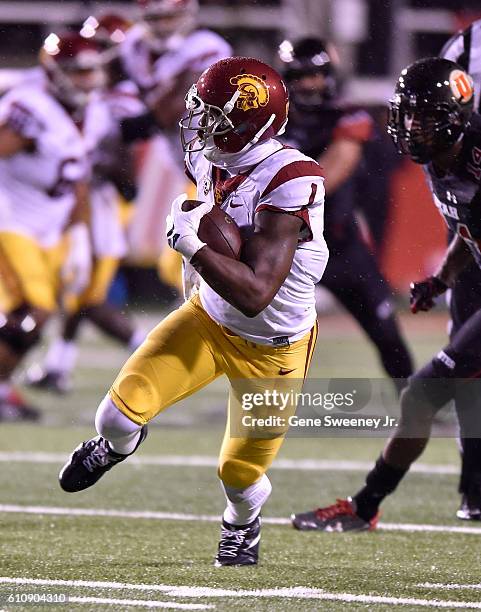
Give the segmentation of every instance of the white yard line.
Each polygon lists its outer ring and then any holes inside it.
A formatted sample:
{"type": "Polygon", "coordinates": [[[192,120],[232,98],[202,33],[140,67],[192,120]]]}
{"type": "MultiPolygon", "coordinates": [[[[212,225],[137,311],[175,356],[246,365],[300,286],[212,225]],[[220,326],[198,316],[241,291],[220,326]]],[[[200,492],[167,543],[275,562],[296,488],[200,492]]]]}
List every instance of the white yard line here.
{"type": "MultiPolygon", "coordinates": [[[[46,515],[85,516],[102,517],[111,517],[133,519],[145,519],[162,520],[185,521],[220,522],[220,515],[202,515],[182,513],[177,513],[150,511],[128,511],[105,509],[81,508],[56,507],[44,506],[27,506],[4,504],[0,504],[0,513],[12,513],[46,515]]],[[[281,524],[288,523],[288,519],[279,518],[271,520],[281,524]]],[[[270,519],[264,519],[264,522],[270,522],[270,519]]]]}
{"type": "MultiPolygon", "coordinates": [[[[215,522],[220,522],[220,515],[209,515],[147,511],[135,511],[104,509],[59,507],[49,506],[29,506],[6,504],[0,504],[0,513],[29,514],[40,515],[110,517],[133,519],[215,522]]],[[[421,524],[384,523],[380,522],[378,529],[389,531],[422,532],[454,533],[476,535],[481,536],[481,528],[460,526],[421,524]]],[[[267,524],[282,525],[290,525],[290,519],[281,517],[264,517],[263,522],[267,524]]]]}
{"type": "MultiPolygon", "coordinates": [[[[345,593],[332,593],[319,589],[303,587],[250,590],[234,590],[218,588],[166,585],[159,585],[119,583],[92,581],[54,580],[5,577],[0,577],[0,584],[47,586],[98,589],[104,588],[131,591],[160,592],[170,597],[189,598],[229,598],[233,599],[264,598],[295,599],[310,599],[334,601],[353,603],[406,605],[435,608],[460,609],[481,609],[481,602],[468,602],[435,600],[405,597],[392,597],[345,593]]],[[[143,600],[103,600],[107,603],[113,602],[124,603],[131,601],[131,605],[144,605],[154,603],[164,604],[156,607],[166,607],[165,602],[159,602],[143,600]]],[[[81,599],[86,600],[90,598],[70,598],[71,603],[81,599]]],[[[92,603],[96,599],[100,602],[100,598],[91,598],[92,603]]]]}
{"type": "Polygon", "coordinates": [[[68,603],[71,604],[101,604],[123,606],[130,606],[152,608],[191,610],[199,610],[214,609],[215,605],[205,604],[188,604],[150,600],[116,599],[110,598],[88,597],[83,597],[69,596],[68,603]]]}
{"type": "Polygon", "coordinates": [[[481,584],[453,584],[433,583],[425,582],[427,583],[422,583],[415,586],[426,588],[431,588],[447,590],[481,590],[481,584]]]}
{"type": "Polygon", "coordinates": [[[390,531],[422,532],[454,533],[461,534],[468,534],[481,535],[481,528],[473,527],[443,525],[421,524],[408,524],[386,523],[381,522],[378,526],[379,529],[390,531]]]}
{"type": "MultiPolygon", "coordinates": [[[[373,467],[373,462],[365,461],[290,459],[280,459],[275,461],[271,469],[317,471],[367,471],[373,467]]],[[[193,455],[147,455],[130,458],[124,465],[163,466],[200,467],[216,467],[219,459],[215,456],[193,455]]],[[[55,463],[61,464],[66,461],[69,453],[26,452],[16,451],[0,452],[0,462],[41,463],[55,463]]],[[[459,473],[459,467],[454,465],[443,465],[415,464],[410,471],[419,473],[447,475],[459,473]]]]}

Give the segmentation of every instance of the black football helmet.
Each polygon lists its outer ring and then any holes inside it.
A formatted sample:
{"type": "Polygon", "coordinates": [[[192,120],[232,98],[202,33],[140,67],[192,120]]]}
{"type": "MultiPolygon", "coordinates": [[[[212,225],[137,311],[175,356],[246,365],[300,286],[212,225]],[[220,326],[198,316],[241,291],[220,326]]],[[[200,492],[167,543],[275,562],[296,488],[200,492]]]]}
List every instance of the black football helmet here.
{"type": "Polygon", "coordinates": [[[291,102],[302,110],[317,110],[329,105],[339,94],[339,79],[338,70],[339,60],[337,52],[332,44],[319,38],[310,37],[301,39],[294,44],[287,40],[283,41],[278,48],[278,54],[283,66],[282,75],[290,90],[291,102]],[[324,76],[322,87],[310,89],[298,87],[296,82],[304,77],[319,74],[324,76]]]}
{"type": "Polygon", "coordinates": [[[387,130],[400,153],[409,155],[414,162],[422,164],[428,163],[437,155],[449,150],[460,138],[468,126],[473,110],[474,99],[473,80],[460,65],[443,58],[434,57],[418,60],[403,70],[397,82],[393,98],[389,101],[390,105],[387,130]]]}

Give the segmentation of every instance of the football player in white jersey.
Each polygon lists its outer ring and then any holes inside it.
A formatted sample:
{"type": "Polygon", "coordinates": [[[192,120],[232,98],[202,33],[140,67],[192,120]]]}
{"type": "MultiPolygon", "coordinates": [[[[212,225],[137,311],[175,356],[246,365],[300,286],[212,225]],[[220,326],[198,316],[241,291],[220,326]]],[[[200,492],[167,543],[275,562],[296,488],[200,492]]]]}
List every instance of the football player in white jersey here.
{"type": "Polygon", "coordinates": [[[287,123],[288,93],[282,78],[269,66],[256,59],[235,57],[214,63],[190,89],[187,98],[188,115],[182,122],[182,132],[193,136],[183,138],[188,173],[197,186],[197,198],[205,202],[189,212],[183,211],[184,193],[173,202],[168,228],[169,243],[195,268],[201,277],[200,290],[156,327],[126,363],[107,395],[101,402],[96,417],[98,436],[78,446],[59,475],[63,490],[73,492],[89,488],[112,467],[132,454],[146,437],[147,423],[163,410],[225,374],[231,383],[229,419],[219,458],[218,472],[226,500],[216,566],[257,564],[260,535],[260,512],[272,489],[266,473],[282,443],[287,428],[261,430],[258,438],[249,436],[245,430],[236,437],[229,425],[236,427],[240,414],[233,409],[243,384],[265,390],[284,381],[299,389],[308,370],[317,335],[314,288],[324,272],[329,253],[323,236],[324,187],[321,169],[317,162],[275,140],[287,123]],[[245,238],[240,260],[231,259],[212,250],[197,237],[200,221],[215,205],[232,215],[245,238]]]}
{"type": "Polygon", "coordinates": [[[154,114],[156,122],[162,129],[162,134],[151,141],[139,182],[139,195],[131,234],[132,246],[138,251],[160,253],[159,273],[163,281],[180,289],[180,258],[166,244],[162,237],[162,225],[170,206],[170,202],[177,192],[179,182],[185,185],[181,188],[190,191],[183,174],[183,154],[179,145],[177,124],[185,109],[184,102],[185,91],[209,65],[232,54],[231,46],[219,35],[211,31],[197,26],[199,5],[197,0],[137,0],[141,10],[141,19],[127,34],[126,39],[121,45],[121,54],[124,70],[137,85],[145,102],[154,114]],[[152,170],[159,167],[168,168],[169,176],[152,170]],[[157,217],[160,226],[152,229],[152,221],[157,217]],[[152,235],[161,237],[154,240],[152,235]]]}
{"type": "Polygon", "coordinates": [[[11,375],[27,351],[38,342],[43,324],[57,308],[57,300],[61,286],[78,295],[86,286],[90,278],[91,252],[88,225],[88,190],[86,186],[89,170],[83,138],[73,118],[87,100],[86,90],[101,85],[103,78],[97,46],[73,34],[66,34],[63,38],[51,33],[45,41],[40,57],[46,78],[14,88],[0,100],[0,282],[2,291],[0,337],[0,419],[19,418],[34,416],[12,400],[11,375]],[[69,246],[66,258],[62,256],[61,237],[67,230],[69,246]]]}
{"type": "MultiPolygon", "coordinates": [[[[197,28],[198,0],[138,0],[142,12],[141,20],[128,32],[125,40],[121,45],[121,56],[124,68],[129,77],[139,88],[148,104],[155,106],[161,100],[165,100],[166,96],[178,91],[180,83],[193,74],[198,75],[212,63],[220,59],[231,55],[231,46],[217,34],[209,30],[197,28]]],[[[182,108],[176,108],[178,113],[182,114],[182,108]]],[[[166,124],[171,124],[167,119],[166,124]]]]}
{"type": "Polygon", "coordinates": [[[90,189],[91,226],[93,254],[93,266],[91,278],[88,286],[81,296],[69,296],[64,302],[65,310],[61,336],[54,340],[49,349],[42,366],[36,364],[29,369],[27,380],[32,387],[64,393],[72,388],[71,375],[76,365],[77,349],[76,339],[82,322],[87,319],[102,331],[123,344],[131,351],[135,350],[145,337],[120,310],[106,301],[107,294],[120,262],[127,252],[127,244],[119,207],[120,193],[128,200],[134,199],[135,191],[135,181],[131,148],[122,139],[122,123],[126,118],[135,117],[145,112],[145,106],[138,98],[135,85],[126,81],[119,69],[117,62],[119,43],[130,25],[126,20],[113,14],[107,14],[97,20],[93,16],[87,19],[81,31],[101,46],[103,60],[107,60],[107,85],[102,90],[94,92],[84,112],[82,129],[92,170],[90,189]]]}

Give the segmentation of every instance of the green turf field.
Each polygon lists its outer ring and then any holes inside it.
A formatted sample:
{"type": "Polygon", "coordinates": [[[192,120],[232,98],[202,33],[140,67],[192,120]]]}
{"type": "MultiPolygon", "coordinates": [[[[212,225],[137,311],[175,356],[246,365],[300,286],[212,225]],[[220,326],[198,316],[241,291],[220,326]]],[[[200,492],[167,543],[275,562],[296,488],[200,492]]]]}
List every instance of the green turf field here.
{"type": "MultiPolygon", "coordinates": [[[[93,434],[92,422],[96,407],[126,355],[124,351],[86,329],[74,394],[63,398],[28,393],[45,411],[42,425],[2,424],[0,431],[0,610],[99,610],[190,609],[294,611],[420,609],[481,609],[480,561],[481,525],[460,523],[453,517],[458,503],[456,470],[459,462],[454,439],[433,439],[417,470],[403,482],[397,494],[385,503],[381,529],[371,534],[327,534],[299,533],[289,528],[289,513],[332,502],[355,491],[384,443],[379,439],[288,439],[270,475],[274,492],[265,507],[261,564],[256,568],[212,568],[223,504],[214,466],[225,420],[225,383],[221,381],[159,417],[141,451],[88,491],[70,496],[58,488],[57,471],[73,447],[93,434]],[[45,602],[46,596],[71,598],[64,605],[45,602]],[[35,596],[38,603],[20,603],[35,596]]],[[[312,371],[312,376],[380,377],[375,354],[355,327],[341,316],[321,318],[320,336],[312,371]]],[[[445,315],[439,314],[404,321],[419,364],[444,342],[445,315]]],[[[153,317],[141,317],[146,325],[153,317]]]]}

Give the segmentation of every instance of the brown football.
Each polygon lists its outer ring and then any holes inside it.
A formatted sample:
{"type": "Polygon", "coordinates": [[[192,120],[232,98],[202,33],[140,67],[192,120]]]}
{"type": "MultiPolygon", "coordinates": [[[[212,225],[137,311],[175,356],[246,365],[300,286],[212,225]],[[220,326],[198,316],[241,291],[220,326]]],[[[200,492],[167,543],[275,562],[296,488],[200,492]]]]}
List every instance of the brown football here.
{"type": "MultiPolygon", "coordinates": [[[[201,220],[198,233],[199,238],[204,242],[213,250],[230,258],[239,259],[242,245],[242,241],[239,229],[233,218],[225,212],[218,206],[214,206],[212,210],[206,215],[201,220]]],[[[201,204],[201,201],[193,200],[186,200],[182,205],[182,210],[186,211],[191,210],[201,204]]]]}

